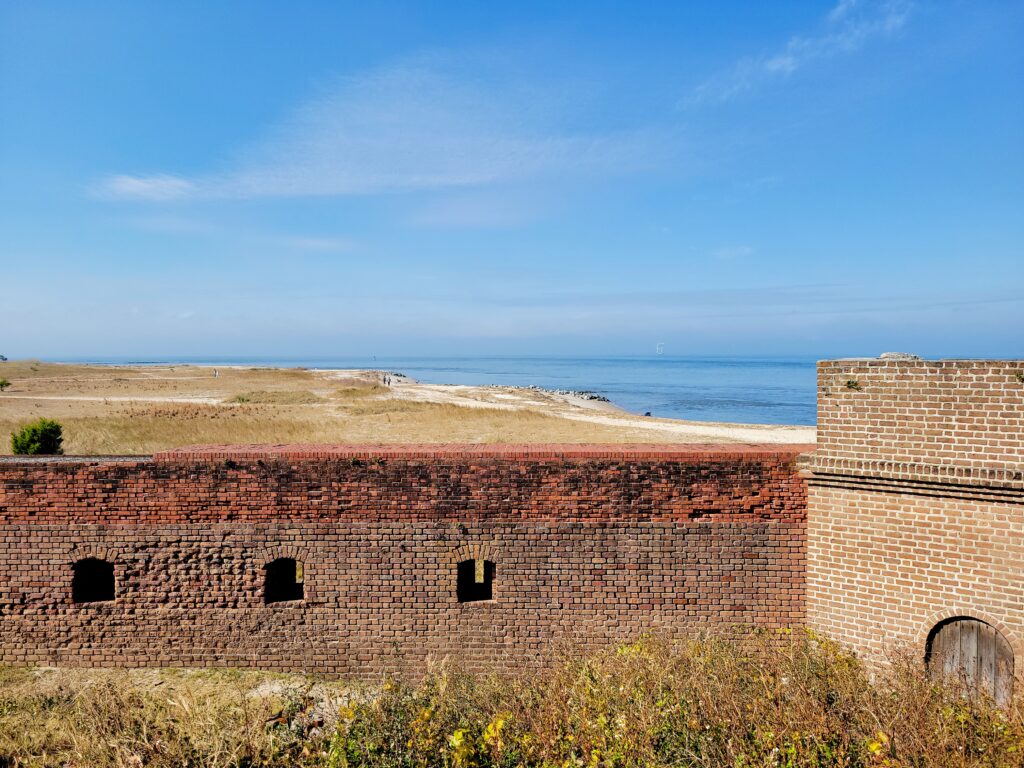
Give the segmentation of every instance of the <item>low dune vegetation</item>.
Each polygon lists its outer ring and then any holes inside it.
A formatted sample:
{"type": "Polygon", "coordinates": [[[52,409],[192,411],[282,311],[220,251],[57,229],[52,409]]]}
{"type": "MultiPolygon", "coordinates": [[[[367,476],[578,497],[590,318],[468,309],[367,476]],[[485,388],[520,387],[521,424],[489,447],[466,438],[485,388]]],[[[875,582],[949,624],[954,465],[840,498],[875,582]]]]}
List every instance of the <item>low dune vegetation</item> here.
{"type": "Polygon", "coordinates": [[[325,402],[324,398],[311,391],[296,390],[294,391],[256,391],[239,394],[234,396],[226,402],[230,403],[247,404],[247,403],[281,405],[305,405],[325,402]]]}
{"type": "Polygon", "coordinates": [[[151,366],[115,366],[58,364],[33,361],[0,361],[0,374],[9,384],[0,395],[0,453],[10,453],[10,434],[41,418],[57,420],[64,428],[65,454],[142,454],[194,444],[268,443],[490,443],[813,442],[813,427],[718,425],[641,418],[600,402],[582,400],[541,390],[503,387],[469,387],[421,384],[395,374],[378,372],[173,365],[151,366]]]}
{"type": "MultiPolygon", "coordinates": [[[[282,404],[283,396],[273,403],[261,398],[222,404],[191,403],[113,404],[103,412],[92,415],[65,415],[62,408],[51,406],[37,412],[58,414],[64,429],[65,453],[73,455],[147,454],[166,449],[196,444],[311,443],[339,444],[356,443],[400,443],[601,442],[622,442],[622,432],[613,427],[581,424],[531,411],[510,411],[436,403],[378,399],[371,395],[350,398],[343,396],[323,404],[282,404]]],[[[7,434],[31,422],[31,418],[6,418],[0,413],[0,433],[7,434]]],[[[0,452],[9,452],[9,439],[0,444],[0,452]]]]}
{"type": "Polygon", "coordinates": [[[335,380],[322,373],[297,369],[217,369],[188,366],[141,368],[63,365],[32,362],[10,362],[1,364],[13,383],[0,400],[0,453],[10,452],[8,435],[41,417],[55,418],[63,425],[66,454],[143,454],[193,444],[303,443],[502,442],[614,442],[647,441],[660,438],[640,430],[574,421],[534,409],[512,409],[475,401],[467,405],[409,399],[382,385],[372,371],[335,380]]]}
{"type": "Polygon", "coordinates": [[[1019,698],[1006,709],[961,695],[955,682],[931,680],[918,659],[897,654],[888,666],[873,672],[837,645],[806,631],[766,632],[737,639],[706,635],[676,642],[651,637],[591,655],[568,654],[544,673],[519,676],[475,676],[460,672],[456,663],[439,662],[418,682],[387,681],[358,687],[297,676],[237,671],[105,671],[8,669],[0,672],[0,766],[372,766],[401,768],[621,766],[755,767],[900,766],[1020,766],[1024,761],[1024,709],[1019,698]]]}

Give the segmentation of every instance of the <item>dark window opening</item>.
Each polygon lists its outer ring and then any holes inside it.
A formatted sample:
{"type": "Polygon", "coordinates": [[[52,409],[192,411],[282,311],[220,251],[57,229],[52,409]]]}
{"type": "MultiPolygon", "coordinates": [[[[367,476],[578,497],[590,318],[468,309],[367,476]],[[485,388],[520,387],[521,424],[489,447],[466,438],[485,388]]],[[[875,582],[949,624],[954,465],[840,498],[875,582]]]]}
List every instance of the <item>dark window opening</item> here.
{"type": "Polygon", "coordinates": [[[72,591],[72,600],[76,603],[89,603],[114,600],[115,596],[115,584],[113,564],[103,560],[94,558],[87,558],[74,563],[73,568],[72,591]]]}
{"type": "Polygon", "coordinates": [[[469,602],[492,600],[492,588],[495,572],[494,562],[482,560],[466,560],[459,563],[457,569],[457,598],[460,603],[469,602]]]}
{"type": "Polygon", "coordinates": [[[278,558],[265,566],[265,589],[264,594],[266,603],[271,603],[302,600],[304,596],[304,576],[302,563],[291,558],[278,558]]]}

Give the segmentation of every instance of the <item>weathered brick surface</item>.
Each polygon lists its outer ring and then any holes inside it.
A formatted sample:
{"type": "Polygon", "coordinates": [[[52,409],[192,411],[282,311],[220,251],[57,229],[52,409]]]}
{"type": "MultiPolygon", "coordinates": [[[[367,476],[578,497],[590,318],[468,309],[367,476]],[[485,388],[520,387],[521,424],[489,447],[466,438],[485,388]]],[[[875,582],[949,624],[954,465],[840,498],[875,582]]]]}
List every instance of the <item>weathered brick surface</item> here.
{"type": "Polygon", "coordinates": [[[1024,475],[1024,383],[1016,375],[1024,370],[1023,361],[853,361],[820,362],[818,370],[819,405],[818,446],[810,461],[808,513],[808,620],[811,625],[875,658],[883,658],[891,646],[910,643],[923,654],[927,634],[940,620],[960,615],[980,619],[1000,629],[1016,652],[1018,675],[1024,670],[1024,475]]]}
{"type": "Polygon", "coordinates": [[[811,625],[874,658],[884,658],[890,649],[910,643],[922,654],[927,633],[942,619],[964,615],[987,621],[1004,634],[1020,660],[1024,657],[1024,498],[1014,503],[829,486],[810,481],[808,523],[808,620],[811,625]]]}
{"type": "Polygon", "coordinates": [[[795,451],[752,447],[698,449],[542,446],[399,448],[202,448],[131,460],[0,461],[0,662],[21,664],[211,666],[237,665],[273,669],[303,669],[350,676],[421,671],[427,658],[454,654],[465,669],[520,668],[566,641],[588,649],[652,629],[680,630],[706,624],[790,625],[804,622],[806,485],[794,467],[795,451]],[[90,555],[114,561],[118,596],[112,603],[76,605],[70,601],[71,564],[90,555]],[[306,599],[300,603],[262,604],[262,566],[277,556],[293,556],[305,563],[306,599]],[[459,604],[455,595],[455,563],[480,556],[497,564],[493,601],[459,604]]]}
{"type": "Polygon", "coordinates": [[[815,466],[823,470],[886,477],[989,484],[1024,484],[1024,385],[1024,361],[986,361],[974,360],[910,361],[854,359],[818,363],[817,448],[814,455],[815,466]]]}

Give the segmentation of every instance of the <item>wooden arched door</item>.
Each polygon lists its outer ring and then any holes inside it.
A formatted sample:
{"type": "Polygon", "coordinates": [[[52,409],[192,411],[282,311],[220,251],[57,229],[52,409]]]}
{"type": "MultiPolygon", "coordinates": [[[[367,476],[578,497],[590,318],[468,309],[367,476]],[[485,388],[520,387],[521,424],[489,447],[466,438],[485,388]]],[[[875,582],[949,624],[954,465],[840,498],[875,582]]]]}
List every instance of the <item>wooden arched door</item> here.
{"type": "Polygon", "coordinates": [[[986,694],[1002,705],[1009,703],[1014,677],[1014,657],[1008,641],[992,626],[982,621],[965,616],[951,618],[940,623],[933,628],[929,636],[927,648],[927,661],[933,674],[954,677],[960,680],[969,692],[986,694]]]}

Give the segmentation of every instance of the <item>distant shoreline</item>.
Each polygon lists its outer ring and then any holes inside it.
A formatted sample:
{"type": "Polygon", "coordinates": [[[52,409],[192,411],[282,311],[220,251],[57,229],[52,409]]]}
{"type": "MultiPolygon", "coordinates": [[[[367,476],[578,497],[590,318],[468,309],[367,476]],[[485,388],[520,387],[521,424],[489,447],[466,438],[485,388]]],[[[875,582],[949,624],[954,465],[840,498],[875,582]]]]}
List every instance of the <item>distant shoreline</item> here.
{"type": "Polygon", "coordinates": [[[297,359],[226,358],[219,361],[203,358],[193,361],[152,359],[134,362],[123,359],[102,359],[88,364],[69,360],[60,362],[67,365],[86,364],[108,367],[192,367],[252,370],[299,369],[314,371],[357,370],[383,370],[402,373],[422,383],[474,386],[539,387],[547,391],[590,392],[609,400],[624,411],[639,416],[650,412],[656,417],[699,422],[813,426],[816,419],[815,358],[777,358],[637,356],[581,357],[518,356],[432,357],[392,357],[380,356],[297,359]]]}

